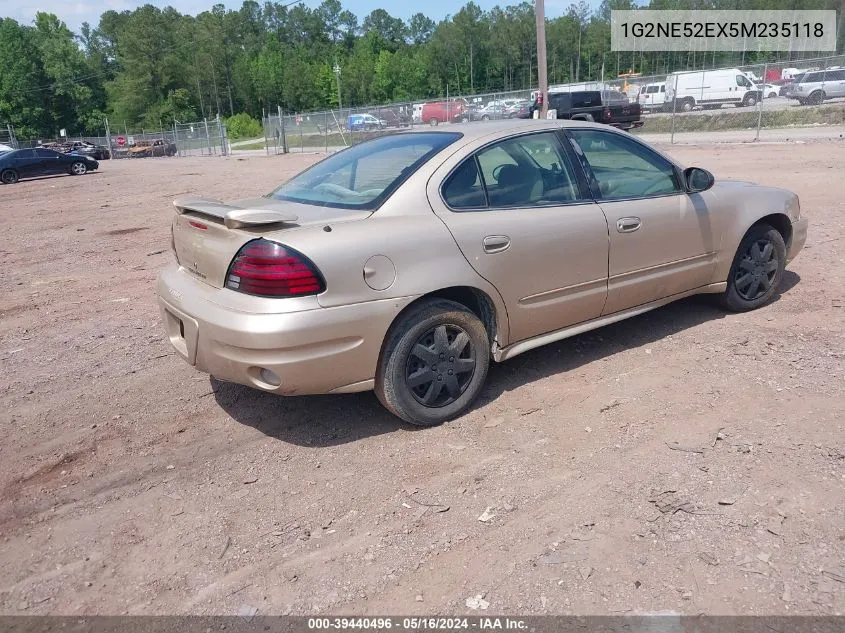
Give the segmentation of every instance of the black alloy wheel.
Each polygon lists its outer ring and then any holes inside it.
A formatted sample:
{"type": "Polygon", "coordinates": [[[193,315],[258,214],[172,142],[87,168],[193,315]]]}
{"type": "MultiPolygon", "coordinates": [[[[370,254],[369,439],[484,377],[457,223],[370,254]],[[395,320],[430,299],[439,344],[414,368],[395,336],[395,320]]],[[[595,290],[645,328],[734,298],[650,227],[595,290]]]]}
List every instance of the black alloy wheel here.
{"type": "Polygon", "coordinates": [[[429,330],[419,337],[410,352],[406,368],[406,385],[416,400],[425,407],[436,408],[453,403],[465,392],[473,377],[476,364],[476,353],[471,338],[465,330],[455,324],[441,324],[429,330]]]}

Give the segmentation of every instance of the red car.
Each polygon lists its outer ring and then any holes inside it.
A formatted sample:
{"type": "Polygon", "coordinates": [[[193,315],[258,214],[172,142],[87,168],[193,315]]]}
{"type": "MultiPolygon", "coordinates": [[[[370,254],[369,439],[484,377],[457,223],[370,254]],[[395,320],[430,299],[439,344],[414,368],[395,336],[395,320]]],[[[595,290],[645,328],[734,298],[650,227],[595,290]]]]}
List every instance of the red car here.
{"type": "Polygon", "coordinates": [[[433,126],[446,122],[464,122],[469,120],[468,106],[466,102],[462,100],[457,100],[453,101],[448,101],[430,102],[423,105],[421,118],[422,122],[426,122],[433,126]]]}

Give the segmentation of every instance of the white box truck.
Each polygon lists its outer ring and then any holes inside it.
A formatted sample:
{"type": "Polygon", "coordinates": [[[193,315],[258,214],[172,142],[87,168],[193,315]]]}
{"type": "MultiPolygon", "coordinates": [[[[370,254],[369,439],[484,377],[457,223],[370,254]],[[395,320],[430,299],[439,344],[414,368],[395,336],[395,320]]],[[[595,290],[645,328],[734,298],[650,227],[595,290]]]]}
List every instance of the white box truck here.
{"type": "Polygon", "coordinates": [[[674,73],[668,76],[665,83],[666,89],[666,109],[672,111],[687,112],[699,106],[705,109],[715,109],[727,104],[732,104],[738,107],[748,107],[756,105],[762,97],[762,92],[746,73],[736,68],[674,73]]]}

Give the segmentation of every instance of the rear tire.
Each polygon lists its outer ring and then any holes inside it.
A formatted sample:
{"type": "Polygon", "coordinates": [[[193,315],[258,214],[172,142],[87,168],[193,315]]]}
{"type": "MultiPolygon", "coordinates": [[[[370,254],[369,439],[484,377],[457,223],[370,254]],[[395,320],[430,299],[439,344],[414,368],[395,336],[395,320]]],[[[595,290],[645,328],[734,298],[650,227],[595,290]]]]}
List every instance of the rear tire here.
{"type": "Polygon", "coordinates": [[[377,397],[387,410],[410,424],[427,427],[439,425],[460,415],[470,407],[483,388],[490,362],[490,345],[487,331],[477,316],[460,304],[440,298],[422,302],[410,310],[390,328],[383,347],[377,370],[374,389],[377,397]]]}
{"type": "Polygon", "coordinates": [[[5,169],[0,175],[0,181],[4,184],[14,184],[18,182],[19,178],[18,173],[11,169],[5,169]]]}
{"type": "Polygon", "coordinates": [[[786,248],[782,234],[770,225],[762,223],[751,227],[744,237],[737,250],[727,281],[728,287],[720,298],[721,307],[734,312],[743,312],[755,309],[769,302],[775,294],[783,276],[786,260],[786,248]]]}

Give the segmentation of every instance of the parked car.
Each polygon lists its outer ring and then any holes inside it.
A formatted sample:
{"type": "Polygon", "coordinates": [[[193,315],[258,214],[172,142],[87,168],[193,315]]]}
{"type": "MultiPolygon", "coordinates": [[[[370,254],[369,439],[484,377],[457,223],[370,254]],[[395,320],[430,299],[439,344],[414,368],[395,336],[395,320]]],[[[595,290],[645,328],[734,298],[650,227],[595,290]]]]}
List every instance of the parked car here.
{"type": "Polygon", "coordinates": [[[486,121],[507,118],[506,113],[508,110],[508,106],[503,103],[491,103],[474,111],[474,113],[471,117],[471,120],[481,120],[486,121]]]}
{"type": "Polygon", "coordinates": [[[523,101],[515,107],[510,118],[521,119],[527,119],[532,117],[532,109],[533,103],[530,101],[523,101]]]}
{"type": "Polygon", "coordinates": [[[465,122],[470,120],[469,107],[466,101],[462,100],[447,101],[429,102],[424,104],[421,115],[422,122],[435,126],[441,123],[450,122],[465,122]]]}
{"type": "Polygon", "coordinates": [[[835,67],[830,69],[806,73],[794,87],[789,96],[798,100],[801,105],[818,105],[829,99],[841,97],[845,97],[845,70],[835,67]]]}
{"type": "Polygon", "coordinates": [[[99,161],[111,158],[109,148],[84,141],[73,141],[63,145],[61,150],[67,153],[74,153],[89,156],[99,161]]]}
{"type": "Polygon", "coordinates": [[[796,86],[800,83],[806,73],[798,73],[784,80],[786,82],[781,87],[780,95],[789,98],[794,98],[795,90],[796,86]]]}
{"type": "Polygon", "coordinates": [[[384,108],[368,113],[372,116],[381,121],[381,127],[392,127],[396,128],[403,127],[409,127],[412,123],[412,117],[406,114],[401,110],[396,110],[392,108],[384,108]]]}
{"type": "Polygon", "coordinates": [[[762,92],[747,74],[737,68],[674,73],[666,77],[666,108],[679,112],[687,112],[698,106],[708,109],[719,108],[727,104],[743,107],[755,106],[762,98],[762,92]]]}
{"type": "Polygon", "coordinates": [[[387,123],[371,114],[354,114],[347,117],[347,129],[352,132],[359,131],[365,131],[378,130],[387,127],[387,123]]]}
{"type": "Polygon", "coordinates": [[[170,157],[175,156],[178,152],[177,146],[173,143],[168,142],[163,139],[157,139],[150,141],[137,141],[129,150],[129,154],[131,158],[161,157],[166,156],[170,157]]]}
{"type": "Polygon", "coordinates": [[[424,104],[421,103],[417,104],[412,104],[412,117],[413,123],[417,124],[422,123],[422,111],[424,104]]]}
{"type": "Polygon", "coordinates": [[[98,168],[100,163],[90,157],[82,155],[66,154],[42,147],[31,149],[19,149],[0,153],[0,181],[4,184],[13,184],[24,178],[56,174],[83,175],[98,168]]]}
{"type": "Polygon", "coordinates": [[[761,93],[764,99],[767,98],[772,98],[780,96],[781,87],[777,85],[771,84],[757,84],[757,88],[761,93]]]}
{"type": "MultiPolygon", "coordinates": [[[[555,110],[558,119],[567,119],[587,121],[602,123],[625,130],[629,130],[643,125],[640,104],[632,104],[628,102],[626,95],[617,91],[604,90],[606,91],[585,91],[554,93],[549,93],[549,110],[555,110]]],[[[541,108],[539,97],[532,107],[532,112],[541,108]]]]}
{"type": "Polygon", "coordinates": [[[666,85],[664,81],[659,83],[650,83],[643,86],[638,94],[637,101],[643,110],[663,110],[666,102],[666,85]]]}
{"type": "Polygon", "coordinates": [[[200,198],[177,198],[171,229],[175,260],[159,275],[157,291],[167,338],[179,355],[197,370],[280,396],[374,391],[386,408],[405,421],[428,427],[466,412],[483,389],[491,358],[501,362],[534,348],[627,318],[693,294],[713,293],[728,310],[741,312],[759,307],[773,299],[787,263],[797,255],[806,241],[807,223],[794,192],[740,182],[718,182],[703,168],[682,166],[628,133],[583,121],[542,120],[467,124],[443,131],[409,131],[378,137],[327,157],[264,197],[228,203],[200,198]]]}
{"type": "Polygon", "coordinates": [[[511,119],[518,118],[529,118],[532,102],[528,100],[524,100],[515,102],[508,107],[505,111],[505,118],[511,119]]]}
{"type": "Polygon", "coordinates": [[[9,151],[13,151],[14,148],[8,145],[2,144],[0,144],[0,153],[9,151]]]}

